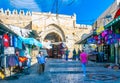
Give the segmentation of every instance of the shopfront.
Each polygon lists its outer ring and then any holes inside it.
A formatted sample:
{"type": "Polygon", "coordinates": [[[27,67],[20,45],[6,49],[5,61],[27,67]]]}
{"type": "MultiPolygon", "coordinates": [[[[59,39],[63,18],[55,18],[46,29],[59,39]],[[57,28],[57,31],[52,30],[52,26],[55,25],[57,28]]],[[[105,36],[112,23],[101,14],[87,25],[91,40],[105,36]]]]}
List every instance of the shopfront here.
{"type": "Polygon", "coordinates": [[[119,28],[120,24],[120,9],[118,9],[115,15],[113,20],[105,26],[105,29],[108,30],[108,29],[112,30],[112,31],[114,35],[113,37],[114,37],[112,41],[115,43],[111,44],[111,58],[112,62],[117,63],[115,64],[120,64],[120,43],[119,45],[120,39],[120,26],[119,28]]]}
{"type": "Polygon", "coordinates": [[[26,38],[22,39],[15,33],[8,28],[9,27],[5,25],[1,23],[0,24],[0,73],[3,69],[4,71],[5,76],[9,74],[5,72],[8,71],[10,71],[9,75],[10,73],[11,75],[11,69],[15,68],[19,65],[20,67],[20,62],[23,63],[24,61],[28,61],[28,58],[25,53],[27,52],[27,53],[31,54],[32,49],[30,49],[34,47],[33,46],[40,48],[42,47],[42,44],[40,42],[33,38],[26,38]]]}

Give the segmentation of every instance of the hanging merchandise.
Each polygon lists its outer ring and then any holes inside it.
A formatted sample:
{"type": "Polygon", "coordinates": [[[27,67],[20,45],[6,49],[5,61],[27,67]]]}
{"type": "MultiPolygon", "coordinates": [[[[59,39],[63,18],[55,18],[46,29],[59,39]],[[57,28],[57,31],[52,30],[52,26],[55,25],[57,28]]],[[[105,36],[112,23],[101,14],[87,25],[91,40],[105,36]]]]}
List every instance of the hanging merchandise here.
{"type": "Polygon", "coordinates": [[[120,34],[115,34],[115,39],[120,39],[120,34]]]}
{"type": "Polygon", "coordinates": [[[10,39],[8,35],[9,34],[4,34],[3,37],[3,42],[5,47],[9,47],[10,45],[9,46],[10,39]]]}
{"type": "Polygon", "coordinates": [[[114,43],[114,39],[111,39],[111,44],[113,44],[114,43]]]}
{"type": "Polygon", "coordinates": [[[26,61],[28,59],[25,57],[20,57],[18,58],[21,63],[22,61],[22,63],[26,61]]]}
{"type": "Polygon", "coordinates": [[[22,49],[22,42],[19,38],[17,41],[17,47],[20,49],[22,49]]]}
{"type": "Polygon", "coordinates": [[[109,30],[108,33],[111,34],[114,32],[111,30],[109,30]]]}
{"type": "Polygon", "coordinates": [[[97,34],[100,34],[103,30],[104,32],[104,26],[100,26],[96,31],[97,34]]]}
{"type": "Polygon", "coordinates": [[[108,35],[104,37],[106,38],[104,38],[106,42],[108,40],[108,36],[108,35]]]}
{"type": "Polygon", "coordinates": [[[103,36],[101,37],[105,37],[108,33],[108,31],[106,30],[104,31],[103,31],[101,35],[103,36]]]}
{"type": "Polygon", "coordinates": [[[99,34],[98,39],[101,40],[102,38],[101,34],[100,36],[99,34]]]}
{"type": "Polygon", "coordinates": [[[10,54],[8,55],[12,54],[15,54],[15,48],[13,47],[4,47],[4,54],[10,54]]]}
{"type": "Polygon", "coordinates": [[[13,44],[14,40],[13,36],[14,35],[10,34],[10,46],[13,47],[13,46],[14,42],[13,44]]]}
{"type": "Polygon", "coordinates": [[[93,37],[97,42],[98,40],[98,36],[97,35],[93,37]]]}
{"type": "Polygon", "coordinates": [[[99,40],[97,42],[99,45],[103,43],[101,42],[103,41],[99,40]]]}
{"type": "Polygon", "coordinates": [[[111,44],[111,40],[107,40],[106,44],[110,45],[111,44]]]}
{"type": "Polygon", "coordinates": [[[16,36],[12,36],[14,37],[14,42],[13,43],[14,47],[17,47],[17,37],[16,36]]]}
{"type": "Polygon", "coordinates": [[[1,34],[0,36],[0,54],[4,53],[3,52],[3,38],[1,34]]]}
{"type": "Polygon", "coordinates": [[[88,44],[95,44],[96,42],[97,41],[93,38],[88,38],[87,41],[88,44]]]}

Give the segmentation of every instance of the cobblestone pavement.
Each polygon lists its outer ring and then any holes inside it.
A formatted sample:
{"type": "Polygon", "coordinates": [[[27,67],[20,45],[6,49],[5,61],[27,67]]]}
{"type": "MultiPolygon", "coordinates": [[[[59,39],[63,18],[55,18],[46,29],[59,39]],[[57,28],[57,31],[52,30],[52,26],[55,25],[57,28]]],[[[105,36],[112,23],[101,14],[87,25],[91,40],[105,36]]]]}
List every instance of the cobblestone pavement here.
{"type": "Polygon", "coordinates": [[[46,68],[44,73],[40,75],[37,72],[37,64],[33,65],[30,69],[26,69],[23,73],[16,74],[14,78],[2,80],[0,80],[0,83],[120,83],[120,70],[115,71],[115,70],[105,68],[100,64],[92,62],[89,62],[87,65],[87,75],[88,76],[84,77],[82,72],[81,63],[78,61],[66,61],[62,59],[48,59],[47,63],[46,64],[46,68]]]}

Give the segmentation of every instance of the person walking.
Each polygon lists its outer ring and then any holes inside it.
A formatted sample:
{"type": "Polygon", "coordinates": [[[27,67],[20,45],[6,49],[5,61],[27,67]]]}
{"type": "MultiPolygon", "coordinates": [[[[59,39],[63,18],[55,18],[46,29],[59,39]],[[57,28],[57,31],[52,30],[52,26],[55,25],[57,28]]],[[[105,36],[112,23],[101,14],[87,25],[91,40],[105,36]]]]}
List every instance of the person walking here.
{"type": "Polygon", "coordinates": [[[31,66],[31,56],[29,55],[30,54],[26,52],[25,55],[27,58],[27,67],[30,68],[31,66]]]}
{"type": "Polygon", "coordinates": [[[82,64],[83,76],[86,76],[86,65],[88,61],[88,57],[87,53],[83,52],[85,51],[83,49],[82,52],[80,54],[80,60],[82,64]]]}
{"type": "Polygon", "coordinates": [[[69,52],[70,52],[66,46],[65,56],[66,54],[66,62],[68,60],[69,52]]]}
{"type": "Polygon", "coordinates": [[[80,56],[79,56],[81,52],[81,51],[78,47],[78,58],[77,56],[78,60],[80,60],[80,56]]]}
{"type": "Polygon", "coordinates": [[[44,72],[45,68],[45,64],[46,60],[44,54],[43,56],[43,52],[40,51],[38,55],[37,54],[37,59],[39,67],[38,72],[40,74],[44,72]]]}
{"type": "Polygon", "coordinates": [[[104,60],[104,52],[100,51],[102,52],[99,52],[99,62],[103,62],[104,60]]]}
{"type": "Polygon", "coordinates": [[[73,54],[73,60],[76,60],[76,51],[74,47],[73,54]]]}

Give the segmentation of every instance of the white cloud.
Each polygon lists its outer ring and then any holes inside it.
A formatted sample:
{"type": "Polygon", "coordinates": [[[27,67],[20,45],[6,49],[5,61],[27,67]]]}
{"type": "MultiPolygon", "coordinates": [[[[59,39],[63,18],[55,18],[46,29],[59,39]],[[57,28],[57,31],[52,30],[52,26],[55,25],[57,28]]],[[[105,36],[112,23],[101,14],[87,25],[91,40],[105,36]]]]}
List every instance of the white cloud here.
{"type": "Polygon", "coordinates": [[[34,0],[10,0],[10,2],[11,6],[16,8],[17,9],[27,9],[33,11],[41,11],[41,9],[34,0]]]}

